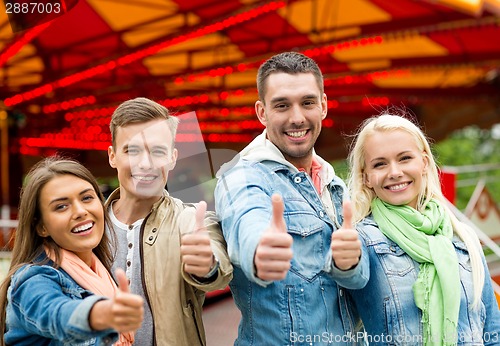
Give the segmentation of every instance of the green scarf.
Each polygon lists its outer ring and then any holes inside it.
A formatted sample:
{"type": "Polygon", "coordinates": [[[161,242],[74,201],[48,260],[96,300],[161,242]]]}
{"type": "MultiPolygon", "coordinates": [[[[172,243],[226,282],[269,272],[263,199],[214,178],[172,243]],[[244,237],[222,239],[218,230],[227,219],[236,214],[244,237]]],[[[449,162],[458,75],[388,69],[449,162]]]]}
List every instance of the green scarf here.
{"type": "Polygon", "coordinates": [[[386,203],[376,197],[371,204],[373,216],[383,234],[396,243],[413,259],[420,264],[420,270],[416,281],[413,286],[415,302],[422,312],[423,336],[424,345],[457,345],[457,327],[460,303],[461,288],[457,256],[451,241],[453,234],[451,222],[444,209],[437,201],[431,200],[422,213],[408,206],[397,206],[386,203]]]}

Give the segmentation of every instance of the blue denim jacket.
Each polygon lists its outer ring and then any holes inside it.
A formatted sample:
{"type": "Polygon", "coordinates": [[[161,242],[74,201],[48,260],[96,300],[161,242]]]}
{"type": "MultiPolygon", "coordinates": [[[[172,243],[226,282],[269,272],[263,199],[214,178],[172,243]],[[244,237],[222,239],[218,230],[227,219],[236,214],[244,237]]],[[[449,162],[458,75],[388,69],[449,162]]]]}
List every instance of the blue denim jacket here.
{"type": "Polygon", "coordinates": [[[367,255],[362,254],[360,263],[353,269],[346,271],[338,270],[332,263],[330,247],[332,233],[342,221],[341,203],[345,188],[344,183],[336,177],[328,186],[336,210],[337,220],[330,220],[309,176],[303,172],[292,172],[286,165],[273,161],[258,162],[241,160],[219,179],[215,192],[217,213],[220,218],[230,257],[234,267],[234,277],[230,284],[235,301],[242,315],[236,345],[348,345],[357,344],[356,335],[359,319],[351,314],[346,305],[344,288],[362,288],[368,280],[369,266],[367,255]],[[293,238],[293,256],[291,267],[285,280],[272,282],[264,281],[256,277],[254,270],[254,255],[262,232],[268,227],[271,217],[271,201],[270,196],[275,193],[281,194],[285,206],[284,217],[288,232],[293,238]]]}
{"type": "Polygon", "coordinates": [[[30,345],[70,345],[74,346],[93,345],[110,345],[118,339],[118,334],[112,329],[98,331],[92,330],[89,324],[89,316],[91,309],[95,303],[103,298],[92,293],[82,288],[62,269],[56,269],[48,265],[28,264],[17,270],[13,276],[7,295],[8,303],[6,311],[6,330],[4,337],[6,345],[30,345]]]}
{"type": "MultiPolygon", "coordinates": [[[[419,264],[403,251],[399,246],[384,235],[371,218],[366,218],[358,227],[362,240],[366,245],[370,260],[370,279],[368,283],[363,289],[350,291],[349,295],[362,318],[368,336],[367,341],[372,345],[422,345],[422,337],[421,311],[416,307],[412,287],[417,278],[419,270],[419,264]]],[[[458,258],[461,283],[461,296],[458,326],[458,345],[500,345],[500,313],[491,283],[490,276],[484,260],[485,272],[485,283],[482,295],[482,302],[479,310],[473,310],[471,306],[473,297],[472,277],[470,259],[465,245],[459,238],[454,238],[453,242],[458,258]]]]}

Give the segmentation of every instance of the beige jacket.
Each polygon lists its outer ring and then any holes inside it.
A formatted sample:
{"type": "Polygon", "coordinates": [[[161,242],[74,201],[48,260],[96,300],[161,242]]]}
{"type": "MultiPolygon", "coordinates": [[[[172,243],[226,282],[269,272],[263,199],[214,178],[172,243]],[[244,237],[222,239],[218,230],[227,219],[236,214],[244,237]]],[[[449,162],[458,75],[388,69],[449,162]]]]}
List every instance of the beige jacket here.
{"type": "MultiPolygon", "coordinates": [[[[142,281],[147,301],[151,309],[154,323],[154,333],[155,345],[162,346],[172,345],[178,346],[183,345],[190,346],[206,344],[205,332],[202,321],[202,307],[206,292],[225,288],[232,278],[232,269],[226,249],[226,244],[214,213],[206,212],[205,225],[212,240],[212,250],[219,261],[218,275],[214,282],[200,283],[183,271],[180,252],[180,241],[181,235],[194,229],[195,219],[195,206],[170,197],[166,191],[164,196],[154,204],[150,213],[145,219],[141,228],[142,243],[140,245],[140,252],[142,260],[142,281]]],[[[106,209],[113,200],[119,199],[119,188],[111,194],[106,203],[106,209]]]]}

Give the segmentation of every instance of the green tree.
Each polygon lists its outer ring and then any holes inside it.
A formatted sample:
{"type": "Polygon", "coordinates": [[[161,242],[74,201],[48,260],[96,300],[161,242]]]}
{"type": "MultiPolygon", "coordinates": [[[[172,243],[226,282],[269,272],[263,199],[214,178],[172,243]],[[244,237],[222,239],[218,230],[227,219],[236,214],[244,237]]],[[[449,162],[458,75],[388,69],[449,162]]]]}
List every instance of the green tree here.
{"type": "Polygon", "coordinates": [[[435,144],[433,148],[438,164],[443,167],[455,167],[457,171],[457,193],[456,206],[460,209],[465,209],[479,180],[484,178],[486,186],[493,197],[498,204],[500,196],[500,125],[496,125],[491,129],[481,129],[475,126],[468,127],[454,132],[446,139],[440,142],[435,144]]]}

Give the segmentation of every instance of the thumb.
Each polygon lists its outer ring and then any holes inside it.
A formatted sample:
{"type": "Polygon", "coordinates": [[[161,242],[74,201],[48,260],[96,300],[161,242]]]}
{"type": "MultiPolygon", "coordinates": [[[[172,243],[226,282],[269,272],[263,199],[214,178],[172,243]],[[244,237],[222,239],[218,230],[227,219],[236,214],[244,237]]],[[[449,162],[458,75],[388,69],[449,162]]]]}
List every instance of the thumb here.
{"type": "Polygon", "coordinates": [[[121,270],[120,268],[115,271],[115,275],[118,283],[119,292],[130,293],[130,290],[128,280],[125,273],[122,269],[121,270]]]}
{"type": "Polygon", "coordinates": [[[270,230],[282,232],[287,232],[286,225],[283,215],[284,215],[284,204],[283,200],[281,196],[277,194],[273,194],[271,198],[272,206],[272,217],[270,226],[270,230]]]}
{"type": "Polygon", "coordinates": [[[195,225],[194,232],[200,231],[201,230],[205,230],[205,226],[204,223],[207,206],[207,204],[205,201],[201,201],[197,204],[196,208],[195,219],[195,225]]]}
{"type": "Polygon", "coordinates": [[[343,200],[343,217],[344,219],[342,227],[344,229],[354,229],[353,225],[352,214],[352,206],[351,201],[347,200],[343,200]]]}

